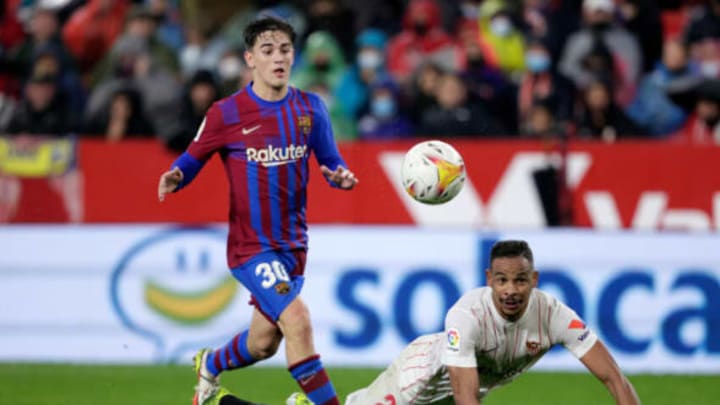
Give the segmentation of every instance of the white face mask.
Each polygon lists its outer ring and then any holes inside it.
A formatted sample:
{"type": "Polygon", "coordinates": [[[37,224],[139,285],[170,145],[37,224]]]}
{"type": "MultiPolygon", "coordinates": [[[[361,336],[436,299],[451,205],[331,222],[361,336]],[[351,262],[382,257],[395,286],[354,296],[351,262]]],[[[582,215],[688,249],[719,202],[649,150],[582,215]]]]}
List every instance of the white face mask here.
{"type": "Polygon", "coordinates": [[[703,76],[707,78],[718,78],[720,75],[720,61],[705,61],[700,64],[700,70],[703,76]]]}
{"type": "Polygon", "coordinates": [[[511,22],[509,18],[505,17],[494,17],[490,22],[490,29],[492,33],[498,36],[503,37],[509,35],[513,27],[511,22]]]}
{"type": "Polygon", "coordinates": [[[375,69],[379,67],[382,63],[382,57],[378,51],[372,50],[364,50],[359,53],[358,58],[358,64],[360,68],[365,69],[375,69]]]}
{"type": "Polygon", "coordinates": [[[218,71],[219,75],[222,80],[231,80],[240,77],[243,69],[243,65],[239,58],[234,57],[230,57],[220,60],[218,67],[218,71]]]}
{"type": "Polygon", "coordinates": [[[471,2],[463,2],[460,6],[461,11],[464,18],[469,19],[479,19],[479,7],[477,3],[471,2]]]}

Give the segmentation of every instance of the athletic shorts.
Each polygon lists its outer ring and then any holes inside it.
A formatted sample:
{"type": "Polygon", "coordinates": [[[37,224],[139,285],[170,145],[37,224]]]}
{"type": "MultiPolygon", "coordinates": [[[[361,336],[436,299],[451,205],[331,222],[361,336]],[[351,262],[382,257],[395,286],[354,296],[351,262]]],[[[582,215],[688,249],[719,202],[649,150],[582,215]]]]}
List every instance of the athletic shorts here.
{"type": "Polygon", "coordinates": [[[257,254],[241,265],[230,270],[233,275],[251,294],[250,304],[255,306],[269,321],[276,323],[284,309],[300,294],[304,281],[304,272],[306,260],[306,250],[294,250],[292,251],[270,251],[257,254]]]}

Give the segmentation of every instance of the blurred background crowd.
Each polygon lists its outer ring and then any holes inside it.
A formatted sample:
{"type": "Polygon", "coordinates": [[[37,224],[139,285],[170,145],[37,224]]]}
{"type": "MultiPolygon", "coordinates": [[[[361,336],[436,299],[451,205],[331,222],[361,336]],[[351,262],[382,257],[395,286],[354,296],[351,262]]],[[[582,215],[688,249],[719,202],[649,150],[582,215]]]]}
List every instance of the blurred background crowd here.
{"type": "Polygon", "coordinates": [[[155,137],[172,151],[183,151],[194,135],[210,103],[237,91],[251,79],[244,62],[242,32],[247,23],[263,13],[288,19],[298,32],[292,84],[320,95],[328,106],[338,141],[436,136],[553,138],[559,135],[608,141],[630,137],[720,144],[720,0],[436,0],[305,0],[281,1],[160,0],[0,0],[0,134],[76,134],[116,142],[131,137],[155,137]]]}

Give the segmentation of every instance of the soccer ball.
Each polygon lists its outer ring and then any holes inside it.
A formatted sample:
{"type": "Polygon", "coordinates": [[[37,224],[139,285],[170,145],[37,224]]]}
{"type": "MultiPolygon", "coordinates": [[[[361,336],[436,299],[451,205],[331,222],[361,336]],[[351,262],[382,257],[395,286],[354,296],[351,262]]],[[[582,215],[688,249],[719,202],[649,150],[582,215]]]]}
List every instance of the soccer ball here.
{"type": "Polygon", "coordinates": [[[419,143],[408,150],[404,158],[401,171],[402,185],[409,195],[417,201],[427,204],[441,204],[450,201],[462,190],[466,176],[465,165],[462,157],[457,150],[447,143],[437,140],[432,140],[419,143]]]}

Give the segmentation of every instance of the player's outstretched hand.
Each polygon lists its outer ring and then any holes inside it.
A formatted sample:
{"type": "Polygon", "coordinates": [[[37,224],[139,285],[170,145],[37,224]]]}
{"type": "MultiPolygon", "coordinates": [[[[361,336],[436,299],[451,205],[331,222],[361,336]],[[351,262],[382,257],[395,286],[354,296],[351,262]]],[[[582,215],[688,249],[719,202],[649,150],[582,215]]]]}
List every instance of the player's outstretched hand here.
{"type": "Polygon", "coordinates": [[[332,182],[339,186],[340,188],[348,190],[353,188],[359,181],[352,172],[348,170],[341,166],[339,166],[333,171],[327,167],[321,164],[320,168],[323,174],[332,182]]]}
{"type": "Polygon", "coordinates": [[[162,174],[159,181],[158,190],[158,197],[159,201],[164,201],[165,195],[174,191],[177,187],[183,180],[183,173],[178,167],[174,167],[173,169],[162,174]]]}

